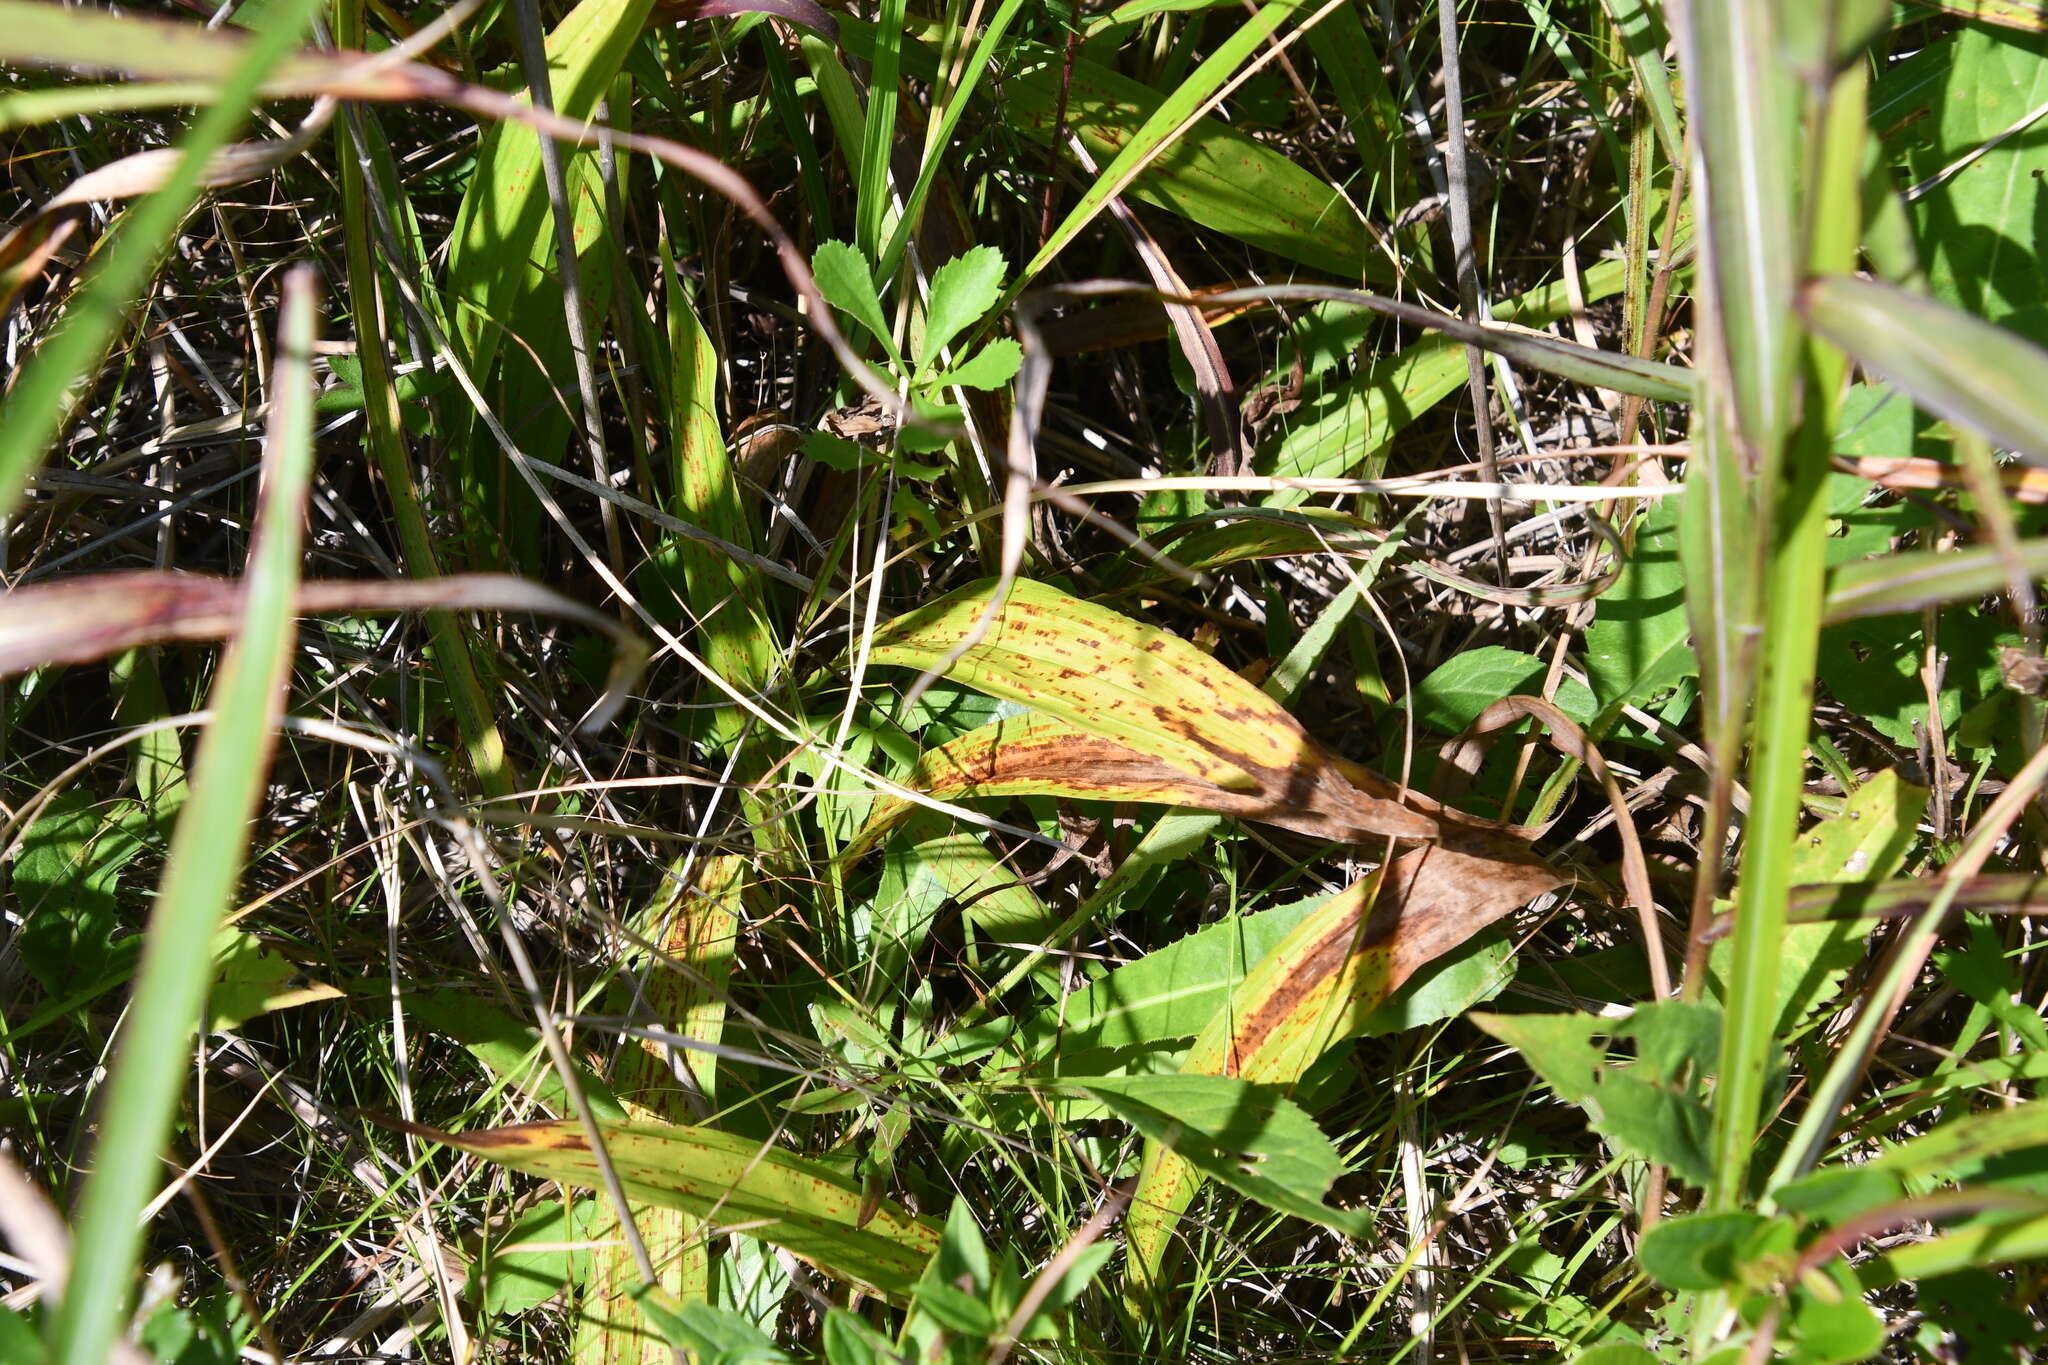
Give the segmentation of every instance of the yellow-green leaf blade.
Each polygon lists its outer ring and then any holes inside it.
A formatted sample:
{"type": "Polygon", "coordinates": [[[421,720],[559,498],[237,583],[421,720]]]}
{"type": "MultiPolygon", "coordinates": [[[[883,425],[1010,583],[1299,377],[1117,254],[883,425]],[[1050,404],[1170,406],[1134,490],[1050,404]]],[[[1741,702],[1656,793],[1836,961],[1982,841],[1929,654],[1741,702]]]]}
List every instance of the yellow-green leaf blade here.
{"type": "MultiPolygon", "coordinates": [[[[656,1124],[600,1123],[608,1156],[631,1200],[678,1209],[782,1247],[836,1277],[867,1286],[896,1301],[906,1300],[939,1242],[937,1226],[882,1200],[864,1226],[860,1223],[862,1196],[859,1187],[826,1167],[744,1137],[705,1128],[656,1124]]],[[[424,1136],[531,1175],[586,1187],[600,1184],[598,1163],[577,1122],[558,1120],[453,1134],[424,1129],[424,1136]]]]}

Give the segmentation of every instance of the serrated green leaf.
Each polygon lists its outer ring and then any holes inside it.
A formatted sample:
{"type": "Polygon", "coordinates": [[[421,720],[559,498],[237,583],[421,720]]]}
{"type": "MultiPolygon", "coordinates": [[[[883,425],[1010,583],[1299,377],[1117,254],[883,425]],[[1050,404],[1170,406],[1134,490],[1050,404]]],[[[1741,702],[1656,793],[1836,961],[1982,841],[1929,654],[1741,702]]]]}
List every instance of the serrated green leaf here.
{"type": "Polygon", "coordinates": [[[981,390],[996,390],[1007,384],[1015,377],[1021,364],[1021,348],[1018,342],[1009,337],[999,337],[990,341],[972,356],[956,365],[933,381],[935,385],[962,387],[981,390]]]}
{"type": "MultiPolygon", "coordinates": [[[[920,373],[936,363],[941,351],[992,307],[1001,294],[1003,278],[1007,265],[1001,252],[993,246],[979,244],[944,263],[932,276],[924,332],[917,344],[915,362],[920,373]]],[[[986,388],[994,385],[968,382],[969,387],[986,388]]]]}
{"type": "Polygon", "coordinates": [[[813,255],[812,268],[819,290],[834,307],[848,314],[894,354],[892,335],[872,278],[870,265],[854,245],[832,239],[820,244],[813,255]]]}
{"type": "Polygon", "coordinates": [[[1470,1015],[1471,1022],[1516,1048],[1559,1097],[1584,1108],[1593,1127],[1619,1151],[1668,1165],[1687,1180],[1704,1185],[1712,1176],[1706,1150],[1709,1117],[1697,1080],[1712,1059],[1719,1040],[1719,1012],[1708,1005],[1665,999],[1639,1007],[1628,1020],[1616,1022],[1588,1014],[1548,1015],[1470,1015]],[[1615,1062],[1595,1038],[1635,1039],[1637,1056],[1633,1062],[1615,1062]]]}

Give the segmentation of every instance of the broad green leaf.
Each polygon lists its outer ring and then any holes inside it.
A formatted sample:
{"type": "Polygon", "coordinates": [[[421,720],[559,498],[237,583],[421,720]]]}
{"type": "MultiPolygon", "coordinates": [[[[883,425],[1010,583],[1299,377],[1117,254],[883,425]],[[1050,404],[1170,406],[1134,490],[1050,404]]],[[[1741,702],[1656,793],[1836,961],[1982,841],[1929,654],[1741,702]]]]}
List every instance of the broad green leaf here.
{"type": "MultiPolygon", "coordinates": [[[[447,986],[405,993],[402,1004],[407,1014],[430,1029],[462,1044],[493,1077],[508,1081],[539,1104],[559,1112],[569,1112],[571,1102],[561,1081],[542,1054],[542,1043],[534,1026],[473,995],[447,986]]],[[[624,1119],[627,1112],[612,1092],[595,1074],[584,1070],[576,1077],[593,1112],[601,1118],[624,1119]]],[[[388,983],[380,981],[374,988],[379,997],[388,993],[388,983]]]]}
{"type": "Polygon", "coordinates": [[[42,1340],[20,1311],[10,1306],[0,1304],[0,1358],[21,1365],[42,1365],[47,1356],[42,1340]]]}
{"type": "Polygon", "coordinates": [[[991,1285],[993,1277],[989,1251],[974,1213],[971,1201],[965,1198],[955,1198],[944,1226],[937,1254],[925,1274],[924,1285],[937,1282],[959,1287],[963,1282],[974,1291],[984,1291],[991,1285]]]}
{"type": "Polygon", "coordinates": [[[1612,1343],[1594,1347],[1581,1352],[1572,1358],[1571,1365],[1659,1365],[1659,1357],[1647,1348],[1629,1343],[1612,1343]]]}
{"type": "Polygon", "coordinates": [[[46,991],[59,996],[85,982],[97,980],[133,959],[136,942],[123,942],[116,892],[121,871],[148,849],[149,819],[134,802],[121,801],[102,811],[81,789],[59,793],[25,833],[13,871],[13,889],[25,921],[16,942],[22,961],[46,991]]]}
{"type": "Polygon", "coordinates": [[[826,241],[813,254],[812,267],[820,291],[832,305],[854,318],[894,355],[892,335],[873,282],[868,263],[856,247],[841,241],[826,241]]]}
{"type": "MultiPolygon", "coordinates": [[[[897,1302],[906,1300],[938,1244],[938,1226],[883,1200],[863,1226],[861,1188],[835,1171],[772,1146],[709,1128],[655,1124],[605,1123],[600,1125],[610,1159],[631,1200],[675,1208],[784,1248],[831,1275],[868,1287],[897,1302]]],[[[421,1128],[421,1135],[525,1173],[588,1188],[601,1185],[596,1161],[576,1121],[551,1121],[455,1134],[421,1128]]]]}
{"type": "Polygon", "coordinates": [[[1313,898],[1257,914],[1235,916],[1192,933],[1108,974],[1081,990],[1048,1007],[1027,1027],[1027,1038],[1063,1052],[1157,1044],[1196,1035],[1212,1020],[1252,966],[1326,899],[1313,898]]]}
{"type": "Polygon", "coordinates": [[[2040,1345],[2040,1331],[2031,1317],[2015,1303],[2015,1287],[2007,1278],[1989,1271],[1973,1269],[1921,1280],[1913,1285],[1917,1310],[1931,1330],[1921,1334],[1922,1359],[1937,1358],[1940,1334],[1952,1334],[1964,1353],[1986,1359],[2023,1359],[2040,1345]]]}
{"type": "Polygon", "coordinates": [[[1012,380],[1020,368],[1022,352],[1018,342],[1008,337],[999,337],[990,341],[974,354],[937,377],[933,382],[939,386],[955,386],[984,390],[998,389],[1012,380]]]}
{"type": "MultiPolygon", "coordinates": [[[[1416,685],[1413,700],[1417,719],[1444,734],[1459,734],[1494,702],[1510,695],[1539,693],[1548,666],[1535,656],[1501,646],[1484,646],[1454,655],[1416,685]]],[[[1596,710],[1593,694],[1575,680],[1563,679],[1554,699],[1559,708],[1582,725],[1590,724],[1596,710]]]]}
{"type": "Polygon", "coordinates": [[[975,832],[955,829],[935,833],[936,822],[919,819],[908,836],[892,843],[885,857],[876,905],[888,907],[885,921],[876,927],[890,936],[876,945],[876,976],[892,990],[902,982],[907,954],[914,953],[937,917],[954,904],[981,937],[996,941],[1033,942],[1057,921],[1032,888],[1019,880],[1016,870],[1000,861],[975,832]]]}
{"type": "MultiPolygon", "coordinates": [[[[1924,623],[1918,616],[1892,615],[1855,618],[1821,631],[1818,677],[1827,691],[1886,738],[1910,748],[1917,746],[1928,717],[1928,691],[1919,673],[1926,646],[1924,623]]],[[[1999,621],[1980,613],[1945,612],[1937,625],[1938,646],[1951,659],[1938,698],[1943,723],[1952,735],[1965,710],[1999,691],[1998,650],[2002,644],[2019,644],[2018,633],[2001,630],[1999,621]]]]}
{"type": "MultiPolygon", "coordinates": [[[[1934,39],[1883,71],[1871,92],[1871,127],[1886,131],[1886,153],[1900,167],[1899,184],[1919,188],[1908,206],[1929,291],[1936,298],[2048,345],[2048,310],[2043,310],[2039,286],[2037,193],[2048,159],[2033,119],[2048,96],[2048,41],[2040,35],[1967,24],[1934,39]]],[[[2031,10],[2038,29],[2040,7],[2028,1],[2003,8],[2031,10]]],[[[1988,3],[1953,8],[1995,8],[1988,3]]]]}
{"type": "Polygon", "coordinates": [[[1474,1006],[1498,995],[1515,975],[1517,959],[1511,939],[1496,930],[1488,930],[1450,951],[1415,976],[1365,1017],[1358,1030],[1361,1037],[1373,1037],[1410,1030],[1462,1015],[1474,1006]]]}
{"type": "Polygon", "coordinates": [[[1906,1192],[1899,1174],[1861,1166],[1832,1165],[1772,1190],[1772,1198],[1779,1210],[1819,1224],[1836,1224],[1863,1212],[1903,1198],[1906,1192]]]}
{"type": "Polygon", "coordinates": [[[333,986],[311,980],[295,987],[291,983],[301,975],[297,965],[263,944],[261,940],[239,930],[224,930],[215,947],[216,975],[208,994],[207,1033],[239,1029],[247,1020],[260,1015],[319,1001],[341,997],[344,993],[333,986]]]}
{"type": "Polygon", "coordinates": [[[590,1259],[591,1248],[574,1244],[593,1240],[612,1222],[599,1203],[586,1197],[570,1201],[542,1203],[529,1209],[499,1237],[486,1241],[487,1254],[479,1260],[475,1280],[484,1313],[489,1317],[521,1313],[551,1299],[578,1277],[576,1266],[590,1259]]]}
{"type": "MultiPolygon", "coordinates": [[[[1199,1035],[1181,1067],[1183,1075],[1229,1075],[1246,1081],[1291,1085],[1332,1048],[1363,1030],[1379,1007],[1419,970],[1528,899],[1558,884],[1550,870],[1516,860],[1498,844],[1490,854],[1471,855],[1444,845],[1410,852],[1323,903],[1265,955],[1199,1035]]],[[[1129,1307],[1156,1306],[1173,1231],[1204,1177],[1195,1166],[1169,1152],[1151,1152],[1128,1218],[1130,1254],[1125,1288],[1129,1307]]]]}
{"type": "Polygon", "coordinates": [[[1861,1290],[1849,1268],[1839,1260],[1820,1273],[1833,1291],[1825,1295],[1803,1288],[1792,1293],[1792,1308],[1785,1320],[1785,1328],[1794,1345],[1794,1361],[1825,1365],[1862,1360],[1875,1354],[1883,1347],[1887,1336],[1884,1320],[1862,1299],[1861,1290]]]}
{"type": "MultiPolygon", "coordinates": [[[[1318,897],[1252,915],[1235,917],[1207,927],[1117,969],[1044,1010],[1024,1030],[1024,1046],[1044,1052],[1046,1065],[1058,1068],[1063,1059],[1100,1050],[1169,1045],[1196,1035],[1210,1022],[1253,965],[1328,898],[1318,897]]],[[[1417,1028],[1456,1015],[1498,992],[1513,975],[1513,958],[1505,937],[1486,933],[1423,970],[1359,1021],[1359,1036],[1374,1036],[1417,1028]]]]}
{"type": "MultiPolygon", "coordinates": [[[[963,331],[989,310],[1000,296],[1006,263],[1001,252],[991,245],[974,246],[943,264],[932,274],[924,331],[916,347],[915,364],[921,372],[936,364],[941,351],[963,331]]],[[[969,387],[987,388],[993,385],[970,382],[969,387]]]]}
{"type": "Polygon", "coordinates": [[[1222,1075],[1182,1074],[1108,1077],[1061,1077],[1059,1084],[1093,1094],[1152,1141],[1167,1148],[1203,1174],[1277,1210],[1355,1236],[1364,1236],[1375,1220],[1372,1212],[1329,1208],[1323,1198],[1346,1167],[1314,1119],[1276,1088],[1222,1075]]]}
{"type": "Polygon", "coordinates": [[[891,1365],[897,1358],[891,1341],[848,1310],[836,1306],[827,1310],[822,1329],[823,1356],[828,1365],[891,1365]]]}
{"type": "Polygon", "coordinates": [[[1953,306],[1882,282],[1837,275],[1811,280],[1802,294],[1803,309],[1815,330],[1864,367],[1896,384],[1922,407],[2037,462],[2048,462],[2048,352],[2027,338],[1953,306]]]}
{"type": "MultiPolygon", "coordinates": [[[[1377,477],[1383,472],[1384,458],[1398,432],[1466,384],[1468,370],[1464,347],[1441,335],[1428,335],[1399,351],[1375,360],[1351,381],[1312,397],[1286,423],[1270,457],[1270,473],[1288,477],[1377,477]]],[[[1568,314],[1571,306],[1567,290],[1560,284],[1537,288],[1497,307],[1497,316],[1521,326],[1542,327],[1568,314]]],[[[1585,272],[1585,298],[1606,298],[1622,288],[1627,277],[1621,262],[1604,262],[1585,272]]],[[[1314,496],[1303,490],[1281,489],[1263,498],[1268,507],[1296,506],[1314,496]]]]}
{"type": "Polygon", "coordinates": [[[1708,1111],[1700,1094],[1699,1077],[1711,1065],[1719,1037],[1719,1012],[1709,1006],[1667,999],[1638,1007],[1631,1019],[1615,1022],[1588,1014],[1550,1015],[1471,1015],[1472,1022],[1516,1048],[1559,1097],[1586,1110],[1590,1124],[1619,1151],[1668,1165],[1687,1180],[1704,1185],[1712,1177],[1706,1149],[1708,1111]],[[1634,1039],[1638,1056],[1631,1062],[1610,1061],[1607,1048],[1595,1038],[1634,1039]]]}
{"type": "MultiPolygon", "coordinates": [[[[1396,537],[1384,535],[1365,519],[1329,508],[1269,505],[1229,508],[1190,514],[1148,539],[1152,547],[1183,568],[1203,572],[1250,560],[1339,553],[1362,566],[1390,556],[1399,543],[1396,537]]],[[[1176,575],[1150,556],[1127,550],[1108,574],[1119,596],[1130,596],[1176,575]]]]}
{"type": "MultiPolygon", "coordinates": [[[[1292,0],[1276,0],[1261,7],[1217,45],[1172,91],[1166,93],[1128,132],[1083,195],[1018,274],[1018,287],[1036,278],[1115,198],[1139,183],[1142,169],[1180,159],[1195,141],[1184,127],[1297,10],[1292,0]]],[[[1078,131],[1084,126],[1081,102],[1075,99],[1072,78],[1068,77],[1067,123],[1078,131]]],[[[1348,227],[1357,222],[1357,211],[1340,198],[1323,209],[1348,227]]],[[[1342,276],[1355,277],[1366,270],[1366,251],[1339,266],[1342,276]]],[[[1320,234],[1325,230],[1321,221],[1300,222],[1296,233],[1320,234]]],[[[1252,186],[1240,186],[1240,196],[1252,186]]]]}
{"type": "Polygon", "coordinates": [[[1637,1257],[1645,1273],[1667,1289],[1705,1292],[1739,1284],[1739,1254],[1769,1220],[1753,1212],[1691,1214],[1665,1219],[1644,1236],[1637,1257]]]}
{"type": "Polygon", "coordinates": [[[657,1286],[631,1295],[646,1319],[669,1345],[687,1353],[699,1365],[774,1365],[791,1360],[754,1322],[737,1312],[700,1300],[682,1301],[657,1286]]]}
{"type": "Polygon", "coordinates": [[[1666,498],[1655,505],[1637,526],[1633,552],[1616,583],[1597,599],[1595,618],[1585,637],[1586,674],[1601,708],[1610,710],[1625,703],[1642,704],[1684,679],[1697,675],[1697,661],[1691,648],[1685,602],[1685,576],[1678,555],[1679,499],[1666,498]]]}

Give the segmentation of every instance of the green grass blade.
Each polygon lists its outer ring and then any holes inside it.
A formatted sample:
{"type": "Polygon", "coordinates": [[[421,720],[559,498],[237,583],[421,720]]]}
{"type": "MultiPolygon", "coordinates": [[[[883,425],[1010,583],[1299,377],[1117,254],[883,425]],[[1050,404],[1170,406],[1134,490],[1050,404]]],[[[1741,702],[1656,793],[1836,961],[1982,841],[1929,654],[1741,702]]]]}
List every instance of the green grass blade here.
{"type": "Polygon", "coordinates": [[[1711,299],[1714,381],[1725,386],[1749,459],[1773,463],[1790,420],[1787,399],[1792,378],[1796,327],[1789,305],[1800,256],[1792,205],[1798,202],[1792,154],[1798,130],[1797,90],[1781,59],[1779,23],[1773,0],[1699,0],[1687,6],[1678,36],[1696,148],[1695,179],[1706,243],[1701,262],[1711,299]]]}
{"type": "Polygon", "coordinates": [[[1023,10],[1023,0],[1004,0],[983,31],[957,83],[943,93],[943,111],[930,138],[917,178],[906,198],[904,210],[880,254],[878,278],[892,278],[911,235],[921,219],[923,207],[941,168],[950,160],[940,149],[952,148],[960,122],[974,105],[974,98],[1013,21],[1023,10]]]}
{"type": "MultiPolygon", "coordinates": [[[[346,111],[336,135],[350,152],[339,159],[347,286],[360,357],[367,450],[385,484],[404,566],[414,578],[440,577],[441,567],[404,444],[388,339],[383,328],[382,277],[371,195],[378,190],[365,173],[372,127],[369,111],[352,108],[346,111]]],[[[487,797],[503,797],[520,785],[517,773],[507,764],[504,742],[489,707],[470,642],[453,615],[435,611],[427,620],[439,671],[446,682],[469,760],[487,797]]],[[[338,0],[335,25],[344,42],[361,43],[364,34],[362,0],[338,0]]]]}
{"type": "Polygon", "coordinates": [[[1845,275],[1826,275],[1808,283],[1800,300],[1812,327],[1868,369],[1896,383],[1924,407],[2038,463],[2048,463],[2048,351],[2017,334],[1944,303],[1889,284],[1845,275]]]}
{"type": "Polygon", "coordinates": [[[1267,43],[1297,7],[1293,0],[1277,0],[1260,8],[1150,114],[1011,284],[1008,296],[1013,298],[1040,273],[1107,207],[1109,201],[1127,190],[1140,172],[1180,136],[1184,127],[1197,119],[1220,89],[1259,48],[1267,43]]]}
{"type": "Polygon", "coordinates": [[[906,0],[882,0],[878,15],[857,177],[856,212],[856,245],[870,262],[878,258],[894,189],[892,158],[895,143],[902,47],[905,37],[906,0]]]}
{"type": "MultiPolygon", "coordinates": [[[[138,202],[122,219],[113,242],[100,248],[97,266],[82,284],[58,330],[27,360],[0,414],[0,522],[14,516],[32,474],[68,420],[82,379],[94,372],[165,254],[177,227],[199,197],[201,177],[211,156],[241,130],[264,82],[291,53],[311,22],[314,0],[285,0],[265,10],[238,62],[226,75],[178,144],[181,156],[162,188],[138,202]]],[[[32,50],[50,41],[62,46],[64,28],[76,22],[73,11],[54,6],[26,5],[6,11],[17,41],[32,50]]]]}
{"type": "Polygon", "coordinates": [[[1667,160],[1675,166],[1685,160],[1685,141],[1671,86],[1671,78],[1664,54],[1668,45],[1663,24],[1644,0],[1601,0],[1635,75],[1637,96],[1643,101],[1667,160]]]}
{"type": "Polygon", "coordinates": [[[141,1241],[141,1214],[154,1188],[207,986],[213,933],[235,890],[247,852],[249,829],[269,768],[290,663],[305,502],[312,476],[312,389],[310,366],[318,312],[309,268],[286,278],[265,459],[267,480],[247,572],[241,632],[228,650],[211,698],[215,714],[194,764],[189,798],[175,830],[119,1048],[100,1104],[119,1121],[105,1123],[79,1206],[71,1287],[51,1327],[53,1365],[102,1365],[122,1327],[141,1241]]]}

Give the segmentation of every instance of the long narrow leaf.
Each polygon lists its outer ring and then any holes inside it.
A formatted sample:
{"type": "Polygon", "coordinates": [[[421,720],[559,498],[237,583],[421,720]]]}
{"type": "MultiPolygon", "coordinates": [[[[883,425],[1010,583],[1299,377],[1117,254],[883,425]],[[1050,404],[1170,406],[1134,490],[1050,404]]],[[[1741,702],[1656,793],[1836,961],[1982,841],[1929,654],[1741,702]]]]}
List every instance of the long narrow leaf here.
{"type": "Polygon", "coordinates": [[[290,663],[292,617],[303,537],[303,510],[312,475],[312,388],[310,366],[317,316],[312,270],[304,267],[286,278],[265,461],[267,477],[242,605],[241,629],[225,660],[211,697],[214,716],[194,765],[189,798],[174,833],[115,1063],[100,1102],[104,1113],[118,1119],[104,1124],[77,1215],[77,1240],[71,1287],[52,1325],[52,1359],[55,1365],[103,1365],[124,1318],[142,1235],[141,1214],[159,1177],[161,1154],[187,1066],[212,961],[208,945],[239,879],[247,853],[249,829],[268,771],[290,663]]]}
{"type": "Polygon", "coordinates": [[[1814,329],[1862,365],[1898,385],[1924,407],[2038,463],[2048,463],[2048,351],[2016,334],[1937,300],[1889,284],[1843,275],[1815,278],[1802,293],[1802,306],[1814,329]]]}
{"type": "MultiPolygon", "coordinates": [[[[708,1128],[652,1123],[601,1124],[609,1158],[632,1199],[678,1209],[790,1250],[833,1276],[869,1287],[898,1302],[907,1298],[938,1244],[938,1226],[884,1200],[863,1220],[861,1188],[830,1168],[741,1136],[708,1128]]],[[[588,1187],[600,1183],[596,1161],[575,1121],[551,1121],[455,1134],[420,1127],[414,1131],[455,1148],[545,1178],[588,1187]]]]}

